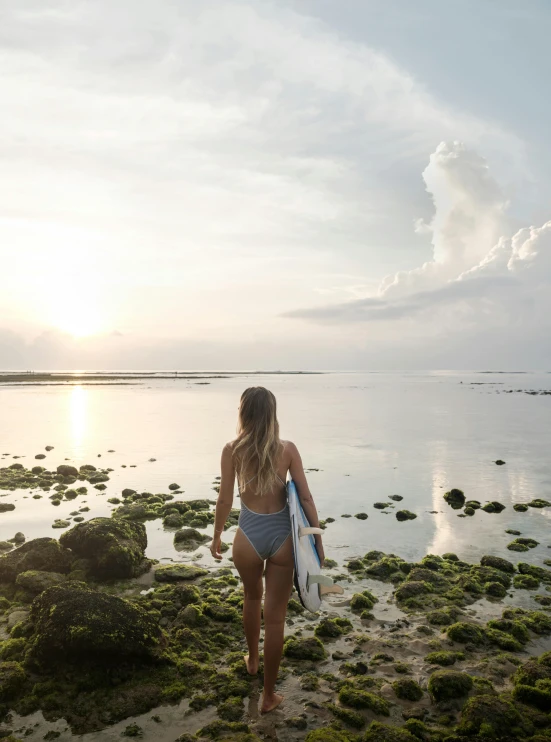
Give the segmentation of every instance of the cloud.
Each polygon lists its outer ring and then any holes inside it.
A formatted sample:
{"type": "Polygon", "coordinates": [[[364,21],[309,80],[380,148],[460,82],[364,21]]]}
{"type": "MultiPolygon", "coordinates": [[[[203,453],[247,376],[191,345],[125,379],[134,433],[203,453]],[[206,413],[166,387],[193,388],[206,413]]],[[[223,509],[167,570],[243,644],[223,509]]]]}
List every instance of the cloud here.
{"type": "Polygon", "coordinates": [[[416,337],[472,331],[474,336],[493,329],[501,331],[522,328],[543,338],[548,331],[551,308],[551,220],[542,226],[519,229],[511,238],[502,234],[508,228],[507,201],[483,158],[459,142],[439,144],[423,174],[426,185],[434,204],[434,215],[429,224],[416,221],[415,231],[428,231],[432,234],[433,259],[410,271],[404,271],[384,279],[377,293],[358,300],[291,311],[284,315],[289,318],[302,319],[324,324],[403,322],[416,337]]]}

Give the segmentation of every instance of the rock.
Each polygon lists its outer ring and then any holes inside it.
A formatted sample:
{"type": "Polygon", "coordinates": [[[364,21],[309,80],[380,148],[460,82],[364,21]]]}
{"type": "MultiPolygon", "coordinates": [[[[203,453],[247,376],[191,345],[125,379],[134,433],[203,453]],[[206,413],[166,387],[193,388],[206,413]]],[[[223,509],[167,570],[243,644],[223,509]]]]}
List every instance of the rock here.
{"type": "Polygon", "coordinates": [[[9,701],[17,695],[25,683],[26,676],[22,666],[18,662],[10,661],[2,661],[0,664],[0,702],[4,702],[9,701]]]}
{"type": "Polygon", "coordinates": [[[497,501],[490,501],[480,508],[485,512],[490,513],[500,513],[504,510],[506,506],[501,503],[497,501]]]}
{"type": "Polygon", "coordinates": [[[389,499],[398,502],[403,500],[403,497],[399,495],[396,494],[394,495],[389,496],[389,499]]]}
{"type": "Polygon", "coordinates": [[[62,529],[67,528],[71,525],[70,521],[61,519],[56,519],[52,525],[52,528],[57,529],[62,529]]]}
{"type": "Polygon", "coordinates": [[[283,655],[291,659],[300,660],[308,660],[316,662],[325,659],[326,654],[322,642],[316,637],[300,638],[292,636],[285,641],[283,651],[283,655]]]}
{"type": "Polygon", "coordinates": [[[417,515],[408,510],[400,510],[396,512],[396,518],[397,520],[402,522],[403,521],[416,519],[417,515]]]}
{"type": "Polygon", "coordinates": [[[507,593],[507,589],[499,582],[487,582],[484,587],[485,593],[495,598],[502,598],[506,597],[507,593]]]}
{"type": "Polygon", "coordinates": [[[15,505],[11,503],[4,503],[0,502],[0,513],[7,512],[15,510],[15,505]]]}
{"type": "Polygon", "coordinates": [[[97,468],[93,465],[89,464],[85,464],[80,467],[80,471],[83,472],[90,472],[97,471],[97,468]]]}
{"type": "Polygon", "coordinates": [[[524,589],[533,590],[538,589],[540,582],[537,578],[531,575],[525,575],[521,574],[515,576],[513,582],[515,588],[520,589],[524,589]]]}
{"type": "Polygon", "coordinates": [[[430,593],[432,590],[430,586],[427,582],[419,580],[419,581],[414,580],[410,581],[408,580],[399,586],[396,591],[395,596],[398,602],[404,601],[410,598],[430,593]]]}
{"type": "Polygon", "coordinates": [[[389,507],[390,504],[389,503],[377,502],[375,503],[374,503],[373,507],[377,509],[381,509],[381,510],[386,508],[389,507]]]}
{"type": "Polygon", "coordinates": [[[211,540],[209,536],[201,533],[195,529],[191,528],[184,528],[174,533],[174,541],[175,547],[179,550],[185,550],[190,551],[194,550],[205,543],[211,540]]]}
{"type": "Polygon", "coordinates": [[[59,573],[34,570],[29,570],[18,575],[16,579],[16,584],[27,592],[34,596],[40,594],[46,589],[55,585],[59,584],[65,580],[66,576],[59,573]]]}
{"type": "Polygon", "coordinates": [[[137,576],[147,570],[149,564],[145,560],[144,551],[148,544],[144,524],[109,518],[94,518],[86,522],[76,525],[60,537],[60,543],[64,546],[70,548],[77,556],[90,560],[91,574],[99,579],[113,579],[137,576]]]}
{"type": "Polygon", "coordinates": [[[169,565],[160,565],[155,571],[154,576],[156,581],[161,582],[173,582],[183,580],[192,580],[205,575],[208,574],[208,570],[195,565],[175,564],[169,565]]]}
{"type": "Polygon", "coordinates": [[[399,699],[411,701],[419,701],[423,695],[423,691],[418,683],[412,679],[406,678],[402,678],[393,682],[392,686],[396,695],[399,699]]]}
{"type": "Polygon", "coordinates": [[[15,582],[16,578],[19,573],[31,570],[37,570],[65,574],[70,571],[72,558],[71,552],[64,548],[53,538],[39,538],[27,542],[16,549],[0,558],[0,582],[15,582]]]}
{"type": "Polygon", "coordinates": [[[515,540],[507,545],[507,549],[512,551],[519,552],[525,552],[529,550],[528,546],[519,543],[515,540]]]}
{"type": "Polygon", "coordinates": [[[510,702],[494,694],[492,695],[477,695],[468,699],[462,710],[460,732],[469,736],[481,735],[486,738],[506,738],[510,735],[512,730],[519,730],[523,722],[520,714],[510,702]]]}
{"type": "Polygon", "coordinates": [[[504,531],[506,532],[505,533],[512,535],[519,536],[521,535],[521,532],[517,530],[512,529],[508,529],[504,531]]]}
{"type": "Polygon", "coordinates": [[[123,498],[130,497],[133,495],[137,494],[136,490],[128,488],[124,488],[121,493],[123,498]]]}
{"type": "Polygon", "coordinates": [[[171,483],[168,487],[169,490],[176,490],[180,489],[180,485],[176,483],[171,483]]]}
{"type": "Polygon", "coordinates": [[[46,445],[48,446],[45,446],[45,450],[49,452],[49,451],[54,450],[54,447],[50,445],[46,445]]]}
{"type": "Polygon", "coordinates": [[[437,670],[430,676],[428,686],[429,693],[437,702],[446,700],[450,700],[467,696],[473,685],[473,681],[470,675],[462,672],[450,670],[437,670]]]}
{"type": "Polygon", "coordinates": [[[499,466],[505,465],[506,462],[500,459],[499,459],[495,461],[495,464],[499,466]]]}
{"type": "Polygon", "coordinates": [[[528,510],[528,506],[524,504],[518,503],[513,505],[513,509],[517,512],[525,512],[528,510]]]}
{"type": "Polygon", "coordinates": [[[481,645],[484,641],[484,633],[477,625],[464,622],[458,622],[451,625],[447,630],[447,634],[449,639],[455,642],[467,644],[481,645]]]}
{"type": "Polygon", "coordinates": [[[481,558],[480,563],[484,566],[490,567],[509,573],[515,573],[516,570],[514,565],[507,560],[496,556],[486,555],[481,558]]]}
{"type": "Polygon", "coordinates": [[[529,507],[541,509],[542,508],[551,506],[551,502],[548,501],[544,499],[538,498],[536,498],[527,504],[528,506],[529,507]]]}
{"type": "Polygon", "coordinates": [[[390,715],[389,705],[386,700],[367,691],[361,690],[348,685],[344,685],[339,692],[338,698],[341,704],[358,709],[368,709],[377,714],[388,716],[390,715]]]}
{"type": "Polygon", "coordinates": [[[364,520],[368,519],[368,515],[366,513],[362,512],[363,513],[357,513],[354,517],[360,520],[364,520]]]}
{"type": "MultiPolygon", "coordinates": [[[[79,472],[74,466],[66,465],[59,465],[56,470],[57,474],[61,475],[64,477],[78,477],[79,472]]],[[[84,465],[81,469],[85,469],[84,465]]]]}
{"type": "Polygon", "coordinates": [[[465,654],[461,652],[445,651],[436,651],[429,654],[425,657],[425,661],[431,664],[436,664],[442,666],[452,666],[456,661],[465,659],[465,654]]]}
{"type": "Polygon", "coordinates": [[[32,604],[31,616],[34,632],[31,644],[32,658],[48,667],[65,662],[79,664],[83,661],[116,667],[122,659],[155,657],[163,635],[156,620],[140,607],[121,598],[92,590],[81,583],[70,583],[50,588],[37,597],[32,604]]]}
{"type": "Polygon", "coordinates": [[[505,651],[514,652],[522,651],[523,648],[521,643],[512,636],[507,633],[494,628],[486,628],[486,636],[489,641],[505,651]]]}
{"type": "Polygon", "coordinates": [[[13,548],[13,544],[8,541],[0,541],[0,551],[8,551],[12,549],[13,548]]]}
{"type": "MultiPolygon", "coordinates": [[[[362,738],[362,742],[419,742],[419,737],[415,736],[404,728],[400,728],[373,721],[369,726],[365,734],[362,738]]],[[[333,742],[332,739],[327,742],[333,742]]]]}
{"type": "Polygon", "coordinates": [[[447,503],[454,509],[458,509],[462,508],[465,504],[466,499],[464,494],[461,490],[454,488],[444,494],[444,498],[447,503]]]}
{"type": "Polygon", "coordinates": [[[46,457],[46,455],[41,453],[36,455],[35,456],[34,458],[39,460],[47,458],[46,457]]]}

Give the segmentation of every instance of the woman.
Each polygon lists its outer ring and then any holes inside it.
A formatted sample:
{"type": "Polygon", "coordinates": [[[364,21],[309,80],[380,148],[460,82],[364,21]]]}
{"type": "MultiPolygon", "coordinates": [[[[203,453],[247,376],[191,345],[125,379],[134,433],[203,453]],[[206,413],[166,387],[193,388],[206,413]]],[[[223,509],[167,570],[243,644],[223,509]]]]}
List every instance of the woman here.
{"type": "MultiPolygon", "coordinates": [[[[290,521],[285,485],[288,471],[295,482],[306,517],[312,526],[319,527],[318,514],[306,480],[300,455],[294,443],[279,440],[279,426],[276,414],[276,399],[270,391],[262,387],[252,387],[245,390],[240,400],[237,438],[224,446],[221,458],[221,482],[215,517],[214,536],[210,549],[215,559],[221,559],[220,546],[222,532],[233,502],[236,475],[241,499],[240,523],[233,542],[233,559],[244,585],[243,622],[249,653],[244,657],[248,673],[255,676],[259,666],[259,645],[264,573],[266,586],[264,605],[264,685],[261,713],[272,711],[282,702],[284,697],[274,692],[282,653],[286,610],[292,587],[294,567],[290,521]]],[[[316,535],[316,546],[322,564],[324,555],[321,537],[316,535]]]]}

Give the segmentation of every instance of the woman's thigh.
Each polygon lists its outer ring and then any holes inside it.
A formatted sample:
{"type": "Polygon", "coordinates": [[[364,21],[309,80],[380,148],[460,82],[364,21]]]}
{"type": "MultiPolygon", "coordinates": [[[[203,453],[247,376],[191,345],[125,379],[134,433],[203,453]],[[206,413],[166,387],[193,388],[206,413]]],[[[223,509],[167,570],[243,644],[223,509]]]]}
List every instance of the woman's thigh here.
{"type": "Polygon", "coordinates": [[[265,621],[278,622],[284,620],[286,614],[288,601],[292,590],[294,567],[294,561],[291,535],[276,554],[268,559],[266,567],[266,594],[264,608],[265,621]]]}
{"type": "Polygon", "coordinates": [[[244,586],[244,590],[247,597],[261,599],[263,590],[262,587],[262,577],[264,569],[264,563],[260,558],[239,527],[234,537],[232,554],[235,566],[238,571],[244,586]]]}

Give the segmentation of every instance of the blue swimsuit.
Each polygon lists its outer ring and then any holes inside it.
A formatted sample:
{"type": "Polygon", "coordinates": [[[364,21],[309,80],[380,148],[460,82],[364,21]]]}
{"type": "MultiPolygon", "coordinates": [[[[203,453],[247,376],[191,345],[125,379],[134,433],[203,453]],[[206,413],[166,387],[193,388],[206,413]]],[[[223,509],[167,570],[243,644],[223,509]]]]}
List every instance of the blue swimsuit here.
{"type": "MultiPolygon", "coordinates": [[[[241,507],[238,525],[258,555],[263,561],[268,559],[276,554],[291,534],[291,526],[288,503],[286,503],[283,509],[274,513],[258,513],[251,510],[241,500],[241,507]]],[[[278,476],[279,481],[284,485],[283,480],[278,476]]]]}

